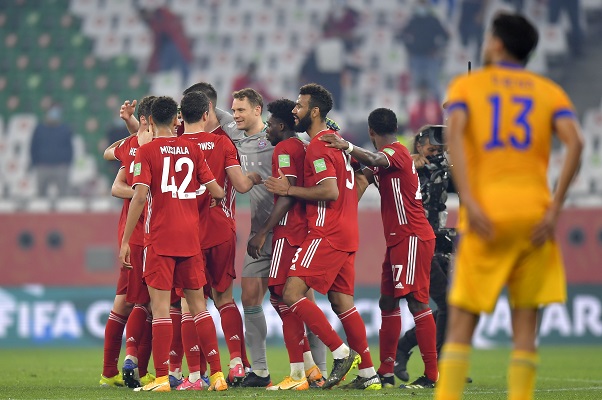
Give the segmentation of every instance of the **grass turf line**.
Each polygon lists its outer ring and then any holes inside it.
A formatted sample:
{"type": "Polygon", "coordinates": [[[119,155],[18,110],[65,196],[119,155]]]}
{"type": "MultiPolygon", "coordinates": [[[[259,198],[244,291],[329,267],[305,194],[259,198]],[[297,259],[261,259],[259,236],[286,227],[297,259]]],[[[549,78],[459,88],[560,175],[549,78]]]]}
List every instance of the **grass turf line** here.
{"type": "MultiPolygon", "coordinates": [[[[192,397],[190,392],[155,393],[149,394],[134,392],[126,388],[99,388],[98,383],[102,369],[102,348],[37,348],[33,349],[0,349],[0,369],[3,373],[0,385],[0,398],[21,399],[126,399],[153,396],[192,397]]],[[[547,346],[540,349],[540,362],[535,398],[544,400],[551,399],[602,399],[602,376],[599,371],[599,364],[602,357],[602,348],[594,346],[567,346],[553,347],[547,346]]],[[[464,399],[506,399],[506,371],[509,355],[509,349],[474,350],[471,359],[470,375],[475,382],[467,385],[464,399]]],[[[217,396],[225,398],[250,398],[261,397],[282,399],[311,398],[348,399],[364,397],[372,398],[412,396],[427,399],[432,399],[433,391],[405,391],[395,388],[373,392],[346,391],[336,388],[328,392],[317,390],[298,392],[268,392],[262,389],[235,389],[220,393],[197,393],[194,397],[217,396]]],[[[269,347],[268,358],[272,380],[276,383],[289,372],[285,347],[269,347]]],[[[420,376],[424,367],[417,351],[410,360],[408,370],[412,380],[420,376]]],[[[222,351],[222,366],[227,367],[227,351],[224,347],[222,351]]],[[[372,349],[373,358],[378,366],[378,349],[375,345],[372,349]]],[[[328,367],[332,366],[329,358],[328,367]]],[[[352,373],[349,381],[356,374],[352,373]]]]}

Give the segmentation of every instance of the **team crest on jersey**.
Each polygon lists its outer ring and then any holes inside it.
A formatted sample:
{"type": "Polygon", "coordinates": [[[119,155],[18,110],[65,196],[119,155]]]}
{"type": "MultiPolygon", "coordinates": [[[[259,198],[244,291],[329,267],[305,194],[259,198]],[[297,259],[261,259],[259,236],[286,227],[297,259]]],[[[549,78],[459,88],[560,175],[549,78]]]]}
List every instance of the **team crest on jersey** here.
{"type": "Polygon", "coordinates": [[[134,171],[133,175],[135,176],[139,176],[141,173],[141,163],[136,163],[134,166],[134,171]]]}
{"type": "Polygon", "coordinates": [[[326,166],[325,161],[322,157],[321,159],[318,159],[313,162],[314,166],[315,172],[318,173],[325,171],[327,169],[326,166]]]}
{"type": "Polygon", "coordinates": [[[258,148],[261,149],[265,148],[267,145],[267,141],[264,139],[260,139],[262,140],[259,140],[258,144],[258,148]]]}
{"type": "Polygon", "coordinates": [[[393,156],[395,152],[393,149],[389,148],[384,148],[383,151],[384,152],[388,154],[389,156],[393,156]]]}
{"type": "Polygon", "coordinates": [[[282,154],[278,156],[278,164],[280,168],[286,167],[290,167],[290,155],[286,154],[282,154]]]}

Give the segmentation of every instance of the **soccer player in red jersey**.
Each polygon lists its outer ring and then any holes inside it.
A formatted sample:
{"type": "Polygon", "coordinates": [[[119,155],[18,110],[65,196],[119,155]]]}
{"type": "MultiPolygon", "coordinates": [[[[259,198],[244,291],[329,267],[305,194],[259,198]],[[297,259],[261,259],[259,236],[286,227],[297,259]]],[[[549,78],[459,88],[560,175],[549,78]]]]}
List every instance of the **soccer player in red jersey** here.
{"type": "MultiPolygon", "coordinates": [[[[327,128],[325,119],[333,104],[331,94],[319,84],[309,84],[302,87],[293,112],[296,121],[295,131],[308,133],[311,139],[307,149],[304,168],[304,186],[292,186],[281,170],[279,179],[271,177],[266,180],[266,189],[280,196],[291,196],[306,201],[306,211],[308,223],[308,234],[293,257],[283,294],[284,301],[289,307],[324,343],[333,353],[334,363],[331,373],[322,388],[330,388],[339,383],[351,368],[359,364],[359,376],[346,387],[352,388],[376,390],[382,387],[372,363],[367,342],[365,326],[353,303],[354,285],[354,260],[359,240],[357,212],[358,193],[350,156],[342,151],[327,147],[327,143],[319,140],[322,135],[336,132],[327,128]],[[341,321],[351,348],[344,344],[318,306],[304,296],[310,287],[321,293],[327,293],[333,309],[341,321]]],[[[298,342],[304,338],[298,332],[298,342]]]]}
{"type": "Polygon", "coordinates": [[[378,372],[382,382],[391,387],[394,383],[393,370],[397,343],[401,330],[401,318],[398,299],[405,298],[415,321],[418,344],[425,366],[425,374],[411,384],[400,386],[404,388],[433,388],[438,378],[435,324],[429,304],[429,291],[431,260],[434,253],[435,235],[427,219],[422,205],[419,179],[411,156],[407,148],[397,141],[397,119],[393,111],[382,107],[371,112],[368,119],[369,137],[378,152],[374,153],[353,145],[334,134],[321,136],[321,140],[331,143],[327,146],[343,150],[361,163],[370,167],[364,170],[370,182],[375,183],[381,195],[381,211],[387,248],[382,266],[380,307],[382,318],[380,334],[380,356],[381,364],[378,372]]]}
{"type": "MultiPolygon", "coordinates": [[[[210,99],[201,91],[190,91],[181,99],[181,114],[184,121],[185,131],[181,137],[198,145],[202,150],[218,184],[224,187],[227,196],[215,206],[210,208],[210,196],[203,196],[198,199],[200,214],[207,214],[207,220],[200,223],[201,246],[205,260],[207,280],[211,291],[211,296],[222,317],[222,326],[230,354],[230,365],[229,382],[233,384],[240,383],[246,374],[242,360],[242,341],[244,341],[242,319],[237,309],[233,304],[232,288],[235,276],[234,261],[236,246],[235,224],[231,212],[231,205],[227,202],[234,198],[234,191],[246,193],[257,183],[262,182],[258,174],[245,175],[239,163],[237,150],[228,136],[206,132],[210,103],[210,99]],[[209,231],[206,226],[212,227],[209,231]]],[[[196,337],[196,332],[185,332],[183,324],[183,341],[191,374],[200,370],[200,366],[191,363],[195,353],[188,353],[200,339],[196,337]]],[[[188,381],[182,384],[181,391],[188,387],[194,388],[199,385],[194,386],[197,376],[188,376],[188,381]]],[[[187,305],[182,301],[183,319],[187,317],[187,305]]]]}
{"type": "MultiPolygon", "coordinates": [[[[138,222],[130,240],[132,271],[124,270],[128,276],[126,301],[135,305],[126,323],[126,356],[123,367],[123,378],[126,386],[132,388],[139,387],[141,383],[146,384],[153,380],[154,376],[146,372],[151,350],[151,334],[150,311],[148,305],[150,300],[147,288],[143,283],[142,278],[143,249],[144,243],[143,216],[138,222]]],[[[140,123],[138,133],[115,143],[105,150],[104,155],[105,160],[119,160],[123,164],[112,188],[112,194],[117,197],[125,199],[120,217],[118,232],[118,239],[120,244],[122,238],[130,202],[134,192],[132,188],[135,156],[138,147],[152,140],[152,134],[149,130],[148,120],[150,116],[150,112],[155,96],[145,96],[138,106],[138,116],[140,123]]]]}
{"type": "MultiPolygon", "coordinates": [[[[290,261],[305,238],[307,231],[307,221],[305,211],[305,203],[292,197],[274,195],[274,207],[269,217],[259,231],[249,239],[247,251],[251,257],[258,258],[269,232],[273,230],[272,246],[273,252],[268,282],[268,287],[271,293],[270,300],[283,322],[283,334],[289,357],[291,373],[281,382],[266,389],[271,390],[305,390],[310,388],[308,378],[318,385],[324,380],[320,371],[314,362],[307,337],[300,342],[296,338],[296,332],[304,332],[305,327],[302,320],[288,308],[282,299],[283,288],[287,278],[290,261]]],[[[292,185],[303,186],[304,174],[304,163],[307,144],[298,137],[294,129],[294,118],[291,112],[295,105],[292,100],[280,99],[270,103],[267,107],[271,115],[267,122],[267,138],[274,147],[272,158],[272,177],[279,178],[279,168],[292,185]]]]}
{"type": "Polygon", "coordinates": [[[215,327],[206,306],[202,288],[206,282],[198,228],[199,214],[196,198],[206,188],[214,198],[221,199],[225,194],[214,178],[199,147],[186,140],[173,136],[173,129],[177,120],[177,103],[170,97],[158,97],[152,105],[150,122],[156,137],[154,141],[140,148],[136,154],[133,181],[135,192],[130,205],[119,257],[124,267],[131,268],[129,240],[146,202],[144,264],[143,277],[149,289],[153,319],[153,356],[157,377],[153,382],[134,390],[155,391],[170,391],[168,374],[169,366],[169,350],[173,333],[169,310],[172,287],[182,288],[195,321],[197,333],[206,339],[200,344],[211,367],[210,390],[228,390],[221,368],[215,327]]]}

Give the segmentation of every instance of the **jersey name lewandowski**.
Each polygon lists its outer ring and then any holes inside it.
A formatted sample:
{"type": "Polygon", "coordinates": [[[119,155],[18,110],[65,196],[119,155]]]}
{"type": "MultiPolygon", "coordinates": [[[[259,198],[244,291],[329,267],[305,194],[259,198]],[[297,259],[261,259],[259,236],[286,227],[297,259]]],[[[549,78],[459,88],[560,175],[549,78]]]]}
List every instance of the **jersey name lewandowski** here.
{"type": "Polygon", "coordinates": [[[140,184],[148,186],[147,209],[145,224],[145,246],[152,245],[155,252],[159,255],[189,257],[200,253],[199,224],[199,212],[197,202],[197,192],[201,185],[215,180],[198,145],[179,137],[158,137],[148,144],[139,148],[136,155],[134,167],[134,186],[140,184]]]}
{"type": "Polygon", "coordinates": [[[358,223],[358,198],[355,183],[354,171],[351,165],[351,157],[340,150],[328,147],[326,142],[319,140],[322,135],[329,133],[338,134],[333,130],[324,130],[317,134],[310,142],[307,148],[304,169],[305,180],[304,187],[312,187],[319,184],[326,179],[336,179],[339,194],[336,201],[306,201],[306,211],[309,231],[306,239],[321,238],[326,238],[331,246],[339,251],[352,252],[357,251],[359,242],[358,223]]]}

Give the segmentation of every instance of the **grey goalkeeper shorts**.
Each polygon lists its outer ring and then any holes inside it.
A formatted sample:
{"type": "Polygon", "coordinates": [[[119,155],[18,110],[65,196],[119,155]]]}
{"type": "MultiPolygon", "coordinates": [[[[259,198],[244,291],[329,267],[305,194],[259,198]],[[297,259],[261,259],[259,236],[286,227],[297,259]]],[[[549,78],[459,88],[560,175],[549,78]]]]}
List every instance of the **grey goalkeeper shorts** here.
{"type": "MultiPolygon", "coordinates": [[[[252,278],[256,277],[261,278],[268,278],[270,270],[272,254],[272,231],[267,235],[265,243],[260,252],[260,258],[254,259],[247,254],[245,254],[244,262],[242,272],[242,278],[252,278]]],[[[249,237],[253,236],[256,233],[252,231],[249,237]]]]}

